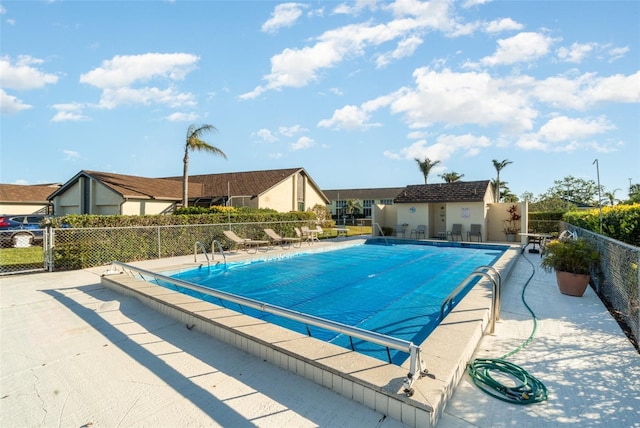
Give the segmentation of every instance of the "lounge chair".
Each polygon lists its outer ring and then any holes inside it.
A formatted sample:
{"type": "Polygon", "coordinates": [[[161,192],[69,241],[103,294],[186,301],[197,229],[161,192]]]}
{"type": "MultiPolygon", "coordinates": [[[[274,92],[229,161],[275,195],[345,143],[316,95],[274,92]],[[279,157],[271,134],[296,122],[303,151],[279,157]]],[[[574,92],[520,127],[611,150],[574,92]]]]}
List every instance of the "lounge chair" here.
{"type": "Polygon", "coordinates": [[[418,240],[421,234],[426,240],[426,225],[418,225],[416,229],[411,230],[410,235],[410,239],[412,238],[415,233],[416,239],[418,240]]]}
{"type": "Polygon", "coordinates": [[[459,237],[459,240],[462,241],[462,224],[453,224],[452,226],[452,230],[447,232],[447,237],[451,240],[456,240],[456,237],[459,237]]]}
{"type": "Polygon", "coordinates": [[[474,238],[479,242],[482,242],[481,225],[479,224],[471,224],[470,229],[471,230],[467,232],[467,240],[470,241],[474,238]]]}
{"type": "Polygon", "coordinates": [[[272,229],[268,228],[264,229],[264,231],[267,236],[271,241],[274,244],[282,246],[284,248],[288,248],[292,245],[295,247],[300,247],[301,243],[301,238],[291,237],[283,237],[279,235],[272,229]]]}
{"type": "Polygon", "coordinates": [[[312,243],[309,234],[304,234],[299,227],[294,227],[294,229],[298,238],[299,238],[310,244],[312,243]]]}
{"type": "Polygon", "coordinates": [[[222,231],[226,237],[235,243],[238,249],[245,249],[249,254],[252,247],[255,253],[261,245],[268,245],[270,241],[262,240],[254,240],[246,238],[242,238],[236,235],[233,231],[229,230],[222,231]]]}

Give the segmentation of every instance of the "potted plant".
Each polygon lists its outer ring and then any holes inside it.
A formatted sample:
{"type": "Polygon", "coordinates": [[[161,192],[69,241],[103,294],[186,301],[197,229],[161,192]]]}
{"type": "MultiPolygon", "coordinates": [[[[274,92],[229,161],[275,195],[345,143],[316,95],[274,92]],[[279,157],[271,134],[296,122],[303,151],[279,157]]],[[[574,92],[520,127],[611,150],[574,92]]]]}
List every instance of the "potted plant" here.
{"type": "Polygon", "coordinates": [[[508,242],[514,242],[516,236],[520,230],[520,223],[521,215],[517,211],[517,207],[515,204],[510,206],[507,210],[509,214],[509,218],[504,221],[504,226],[503,230],[506,236],[508,242]]]}
{"type": "Polygon", "coordinates": [[[574,296],[582,296],[590,280],[591,270],[599,263],[600,257],[598,251],[587,241],[581,238],[575,239],[571,238],[552,240],[546,245],[541,265],[547,272],[555,270],[558,286],[562,294],[574,296]]]}

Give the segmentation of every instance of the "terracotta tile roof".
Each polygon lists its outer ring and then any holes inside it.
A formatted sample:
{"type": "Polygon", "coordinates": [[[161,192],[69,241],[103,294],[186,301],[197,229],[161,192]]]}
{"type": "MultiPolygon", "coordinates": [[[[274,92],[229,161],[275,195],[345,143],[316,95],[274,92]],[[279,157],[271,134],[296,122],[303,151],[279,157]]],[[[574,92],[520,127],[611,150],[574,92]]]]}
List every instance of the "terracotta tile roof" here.
{"type": "Polygon", "coordinates": [[[57,184],[37,185],[24,185],[0,184],[0,201],[5,202],[20,202],[27,203],[31,202],[46,203],[48,196],[58,189],[61,186],[57,184]]]}
{"type": "MultiPolygon", "coordinates": [[[[180,201],[182,198],[182,178],[180,181],[174,180],[143,177],[83,170],[80,174],[84,174],[97,180],[121,195],[126,198],[151,199],[173,200],[180,201]]],[[[200,195],[202,186],[189,180],[189,197],[196,197],[200,195]]]]}
{"type": "Polygon", "coordinates": [[[394,199],[401,192],[406,189],[403,187],[395,187],[391,188],[375,188],[353,189],[322,190],[329,200],[341,200],[356,199],[360,200],[387,199],[394,199]]]}
{"type": "MultiPolygon", "coordinates": [[[[200,175],[189,175],[189,186],[192,183],[198,183],[202,184],[202,193],[197,196],[204,197],[210,197],[214,198],[225,197],[229,194],[237,196],[257,196],[265,192],[285,179],[299,172],[304,172],[304,168],[292,168],[288,169],[283,169],[227,173],[200,175]]],[[[166,177],[170,180],[182,180],[182,176],[178,177],[166,177]]]]}
{"type": "Polygon", "coordinates": [[[478,202],[483,201],[486,193],[490,185],[490,180],[479,181],[444,183],[421,185],[409,185],[394,199],[394,203],[408,203],[412,202],[417,203],[422,202],[426,203],[447,202],[478,202]]]}

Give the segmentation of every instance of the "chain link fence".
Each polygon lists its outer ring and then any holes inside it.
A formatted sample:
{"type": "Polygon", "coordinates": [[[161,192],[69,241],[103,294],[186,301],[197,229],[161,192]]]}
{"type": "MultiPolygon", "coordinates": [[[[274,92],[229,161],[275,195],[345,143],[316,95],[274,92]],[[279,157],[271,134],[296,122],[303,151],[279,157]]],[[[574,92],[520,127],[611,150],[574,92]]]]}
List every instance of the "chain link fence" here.
{"type": "Polygon", "coordinates": [[[44,249],[46,270],[53,271],[73,270],[109,264],[113,261],[129,262],[188,255],[193,254],[196,242],[201,242],[210,254],[214,241],[218,241],[226,251],[235,245],[223,235],[223,231],[231,229],[240,237],[253,239],[268,240],[263,229],[271,228],[283,236],[295,236],[294,226],[308,225],[306,222],[261,222],[259,223],[247,223],[165,226],[82,228],[53,228],[46,234],[44,249]]]}
{"type": "Polygon", "coordinates": [[[640,303],[639,299],[640,289],[640,248],[620,242],[584,229],[573,226],[567,223],[563,223],[562,228],[576,233],[578,237],[583,238],[591,243],[599,251],[601,259],[600,268],[596,275],[592,275],[596,293],[607,306],[614,317],[627,328],[626,333],[639,351],[638,343],[640,339],[640,303]]]}

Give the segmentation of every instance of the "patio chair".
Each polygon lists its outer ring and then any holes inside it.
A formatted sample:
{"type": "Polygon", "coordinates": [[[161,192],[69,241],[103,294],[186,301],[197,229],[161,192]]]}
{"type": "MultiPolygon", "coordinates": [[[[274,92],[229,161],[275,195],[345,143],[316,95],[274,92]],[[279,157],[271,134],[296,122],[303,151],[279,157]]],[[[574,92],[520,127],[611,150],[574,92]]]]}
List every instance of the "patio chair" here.
{"type": "Polygon", "coordinates": [[[268,245],[270,241],[262,240],[254,240],[246,238],[242,238],[237,235],[231,230],[223,231],[224,235],[236,245],[238,249],[243,249],[250,253],[250,249],[254,248],[254,254],[258,249],[261,245],[268,245]]]}
{"type": "Polygon", "coordinates": [[[456,240],[456,237],[459,237],[459,240],[462,241],[462,224],[453,224],[452,226],[452,230],[447,232],[447,237],[451,240],[456,240]]]}
{"type": "Polygon", "coordinates": [[[479,242],[482,242],[481,225],[479,224],[471,224],[470,229],[471,230],[467,232],[467,240],[470,241],[474,238],[479,242]]]}
{"type": "Polygon", "coordinates": [[[312,230],[308,227],[306,226],[302,226],[301,229],[302,234],[306,239],[307,240],[312,243],[315,239],[315,241],[319,241],[318,236],[318,232],[316,229],[312,230]]]}
{"type": "Polygon", "coordinates": [[[297,237],[303,240],[309,244],[311,244],[312,243],[311,238],[309,234],[304,234],[299,227],[294,227],[297,237]]]}
{"type": "Polygon", "coordinates": [[[400,224],[394,226],[394,235],[397,237],[401,236],[399,235],[401,234],[403,239],[405,236],[405,229],[404,225],[400,224]]]}
{"type": "Polygon", "coordinates": [[[268,228],[264,229],[264,231],[267,236],[271,241],[274,244],[282,246],[284,248],[288,248],[292,245],[295,247],[300,247],[301,243],[301,238],[291,237],[283,237],[279,235],[272,229],[268,228]]]}
{"type": "Polygon", "coordinates": [[[426,240],[426,225],[418,225],[416,229],[411,230],[410,235],[410,239],[412,238],[415,233],[416,239],[418,240],[421,234],[426,240]]]}

